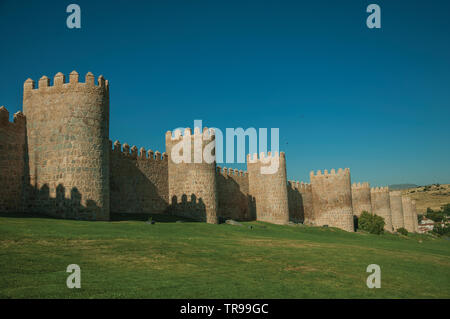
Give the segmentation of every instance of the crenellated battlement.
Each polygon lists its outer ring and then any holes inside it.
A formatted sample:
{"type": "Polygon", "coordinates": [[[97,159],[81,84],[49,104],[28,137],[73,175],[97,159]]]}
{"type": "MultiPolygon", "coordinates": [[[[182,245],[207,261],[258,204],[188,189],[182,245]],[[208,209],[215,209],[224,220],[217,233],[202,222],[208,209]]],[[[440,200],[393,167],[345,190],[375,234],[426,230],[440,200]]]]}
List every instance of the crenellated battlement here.
{"type": "Polygon", "coordinates": [[[217,166],[216,167],[216,174],[225,176],[234,177],[244,177],[248,176],[248,172],[246,171],[235,169],[217,166]]]}
{"type": "Polygon", "coordinates": [[[304,192],[311,191],[311,184],[297,181],[290,180],[288,183],[289,187],[302,193],[304,192]]]}
{"type": "Polygon", "coordinates": [[[389,194],[389,187],[387,186],[383,187],[373,187],[370,189],[371,193],[377,193],[388,192],[389,194]]]}
{"type": "Polygon", "coordinates": [[[331,169],[330,173],[329,171],[325,169],[323,173],[322,172],[321,170],[318,170],[316,174],[312,171],[310,172],[310,176],[311,180],[313,178],[327,177],[332,176],[349,176],[350,174],[350,169],[348,168],[344,168],[346,169],[339,168],[337,172],[336,171],[335,169],[331,169]]]}
{"type": "Polygon", "coordinates": [[[112,146],[112,141],[110,141],[111,149],[112,153],[115,154],[131,158],[131,159],[135,159],[155,161],[167,161],[168,157],[166,153],[162,153],[158,151],[154,152],[155,151],[151,150],[146,151],[142,146],[139,150],[135,145],[130,148],[129,144],[125,143],[121,144],[117,139],[112,146]]]}
{"type": "Polygon", "coordinates": [[[258,158],[258,154],[256,153],[251,154],[247,154],[247,163],[257,163],[259,162],[265,164],[271,163],[272,159],[285,159],[285,152],[279,152],[275,151],[277,152],[267,152],[267,154],[263,152],[260,153],[258,158]]]}
{"type": "Polygon", "coordinates": [[[178,129],[172,132],[170,130],[166,132],[166,142],[177,142],[183,139],[183,137],[187,137],[189,136],[194,139],[196,138],[200,138],[200,136],[203,141],[210,141],[215,139],[215,133],[214,129],[210,128],[204,127],[202,132],[201,133],[200,128],[196,127],[194,129],[194,134],[192,134],[192,129],[190,128],[185,128],[184,133],[185,134],[182,134],[182,130],[178,129]]]}
{"type": "Polygon", "coordinates": [[[16,128],[21,129],[25,127],[26,119],[24,114],[20,111],[16,112],[13,116],[13,120],[11,123],[9,120],[9,112],[4,106],[0,106],[0,126],[4,127],[8,127],[13,129],[16,128]]]}
{"type": "Polygon", "coordinates": [[[35,81],[29,78],[24,82],[24,94],[32,94],[45,93],[58,92],[63,89],[79,91],[83,91],[87,90],[98,89],[106,91],[109,91],[109,83],[101,74],[97,79],[97,83],[95,83],[95,78],[93,74],[89,71],[85,76],[85,82],[79,82],[79,75],[76,71],[72,71],[69,75],[69,82],[66,82],[66,78],[63,73],[59,72],[53,77],[53,86],[50,82],[50,78],[44,75],[38,81],[38,87],[35,86],[35,81]]]}
{"type": "Polygon", "coordinates": [[[370,189],[370,186],[368,182],[364,182],[362,183],[358,182],[357,184],[356,182],[352,184],[352,189],[370,189]]]}

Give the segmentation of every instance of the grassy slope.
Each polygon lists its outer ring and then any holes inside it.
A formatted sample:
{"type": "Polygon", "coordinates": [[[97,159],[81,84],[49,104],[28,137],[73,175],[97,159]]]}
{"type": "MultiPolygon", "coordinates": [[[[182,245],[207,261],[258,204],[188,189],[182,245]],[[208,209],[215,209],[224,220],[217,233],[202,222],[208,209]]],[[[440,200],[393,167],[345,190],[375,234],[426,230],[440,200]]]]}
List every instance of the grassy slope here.
{"type": "Polygon", "coordinates": [[[403,191],[403,194],[406,194],[416,201],[416,205],[418,213],[424,213],[428,207],[433,209],[438,210],[445,204],[450,203],[450,184],[443,184],[439,186],[433,185],[428,186],[431,188],[425,190],[424,186],[408,189],[403,191]]]}
{"type": "Polygon", "coordinates": [[[255,222],[245,223],[245,227],[199,223],[157,223],[153,225],[138,221],[92,222],[31,218],[16,218],[0,217],[0,297],[5,298],[78,298],[82,297],[95,298],[314,298],[450,298],[450,241],[417,235],[410,238],[402,238],[391,234],[381,236],[348,233],[335,229],[305,227],[279,226],[255,222]],[[65,285],[67,264],[80,264],[82,276],[82,289],[68,289],[65,285]],[[382,289],[367,289],[365,282],[367,277],[366,268],[371,263],[380,264],[382,271],[382,289]]]}

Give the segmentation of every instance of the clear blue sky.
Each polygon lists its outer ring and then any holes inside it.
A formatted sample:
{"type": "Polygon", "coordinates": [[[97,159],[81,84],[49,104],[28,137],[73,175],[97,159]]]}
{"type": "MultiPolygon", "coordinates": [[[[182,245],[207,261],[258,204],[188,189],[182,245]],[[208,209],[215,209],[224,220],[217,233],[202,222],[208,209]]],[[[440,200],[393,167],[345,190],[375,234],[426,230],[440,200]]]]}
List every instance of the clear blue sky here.
{"type": "Polygon", "coordinates": [[[350,167],[353,181],[369,181],[374,186],[398,183],[450,183],[450,1],[234,1],[204,0],[162,1],[26,1],[24,5],[20,1],[0,0],[0,105],[5,105],[12,113],[22,109],[22,88],[24,80],[29,77],[37,81],[43,74],[52,77],[60,71],[67,75],[75,68],[82,76],[90,70],[97,76],[102,74],[110,81],[111,139],[164,152],[164,132],[175,127],[193,126],[193,119],[202,119],[205,126],[222,128],[231,127],[280,127],[280,148],[287,153],[288,178],[309,181],[310,170],[350,167]],[[77,2],[81,7],[82,28],[78,30],[66,28],[66,5],[77,2]],[[377,2],[381,8],[382,28],[378,30],[366,28],[366,5],[377,2]]]}

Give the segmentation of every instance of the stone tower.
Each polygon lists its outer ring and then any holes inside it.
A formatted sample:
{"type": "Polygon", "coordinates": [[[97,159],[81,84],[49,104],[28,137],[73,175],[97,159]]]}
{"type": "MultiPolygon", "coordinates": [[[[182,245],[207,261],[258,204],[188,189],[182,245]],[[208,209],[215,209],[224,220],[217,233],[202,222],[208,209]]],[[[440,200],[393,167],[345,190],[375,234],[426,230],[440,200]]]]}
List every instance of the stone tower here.
{"type": "Polygon", "coordinates": [[[166,132],[166,152],[168,156],[168,164],[169,210],[174,214],[189,217],[201,221],[205,221],[209,223],[218,223],[218,205],[216,175],[216,164],[214,155],[215,149],[215,136],[214,131],[205,127],[202,134],[199,128],[195,128],[193,136],[190,128],[185,129],[183,137],[180,130],[176,130],[173,136],[171,131],[166,132]]]}
{"type": "Polygon", "coordinates": [[[284,152],[274,152],[274,155],[269,151],[266,157],[262,152],[259,159],[256,153],[247,157],[247,164],[249,183],[249,192],[254,197],[256,206],[256,220],[279,224],[285,224],[289,222],[289,215],[288,196],[286,170],[286,161],[284,152]],[[278,163],[277,169],[273,171],[268,168],[274,163],[278,163]]]}
{"type": "Polygon", "coordinates": [[[30,210],[41,212],[60,217],[94,220],[109,220],[110,204],[109,195],[109,83],[101,75],[96,84],[94,76],[90,72],[86,74],[85,83],[80,83],[78,73],[74,71],[70,74],[68,84],[63,73],[56,74],[51,86],[49,77],[44,76],[40,78],[37,89],[33,80],[29,79],[24,82],[23,108],[27,121],[27,137],[31,191],[29,201],[30,210]]]}
{"type": "Polygon", "coordinates": [[[418,219],[414,216],[413,207],[413,205],[411,199],[407,196],[402,196],[403,218],[404,216],[404,228],[410,232],[415,232],[415,225],[414,221],[418,219]]]}
{"type": "Polygon", "coordinates": [[[413,214],[413,218],[414,232],[418,233],[419,232],[418,225],[418,218],[416,206],[416,201],[414,200],[411,201],[411,206],[413,214]]]}
{"type": "Polygon", "coordinates": [[[319,226],[326,225],[343,229],[350,232],[354,232],[351,186],[350,175],[350,171],[347,167],[346,169],[339,169],[337,173],[333,168],[329,174],[326,169],[322,175],[320,169],[315,176],[313,171],[310,173],[313,207],[315,224],[319,226]]]}
{"type": "Polygon", "coordinates": [[[375,188],[371,188],[371,193],[372,213],[379,216],[384,217],[385,225],[384,229],[389,232],[393,231],[390,204],[389,187],[377,187],[375,188]]]}
{"type": "Polygon", "coordinates": [[[368,182],[363,183],[353,183],[352,188],[352,199],[353,211],[354,215],[359,217],[363,211],[370,213],[372,212],[371,204],[371,200],[370,187],[368,182]]]}
{"type": "Polygon", "coordinates": [[[389,193],[390,197],[390,207],[391,211],[392,221],[393,230],[395,230],[395,231],[400,228],[404,227],[403,207],[402,206],[402,196],[401,191],[392,191],[389,193]]]}

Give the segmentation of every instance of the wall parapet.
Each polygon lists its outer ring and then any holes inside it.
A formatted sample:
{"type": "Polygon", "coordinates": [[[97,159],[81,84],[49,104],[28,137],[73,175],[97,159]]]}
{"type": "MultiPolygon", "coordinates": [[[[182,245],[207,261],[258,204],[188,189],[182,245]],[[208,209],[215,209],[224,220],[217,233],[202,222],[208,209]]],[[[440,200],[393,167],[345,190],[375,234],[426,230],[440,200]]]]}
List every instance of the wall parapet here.
{"type": "Polygon", "coordinates": [[[312,170],[310,173],[310,177],[311,179],[315,178],[319,178],[333,176],[340,175],[344,176],[346,175],[350,175],[350,170],[349,168],[345,168],[345,169],[340,168],[336,171],[334,168],[330,170],[330,173],[326,168],[322,174],[322,170],[318,170],[316,174],[312,170]]]}
{"type": "Polygon", "coordinates": [[[301,192],[311,191],[311,184],[303,182],[302,180],[301,182],[297,181],[290,180],[289,179],[288,184],[292,189],[297,190],[301,192]]]}
{"type": "Polygon", "coordinates": [[[26,119],[24,114],[20,111],[14,113],[12,122],[9,121],[9,112],[4,106],[0,106],[0,126],[6,127],[7,126],[12,127],[23,128],[25,125],[26,119]]]}
{"type": "Polygon", "coordinates": [[[352,184],[352,189],[370,189],[370,186],[368,182],[364,182],[362,183],[360,182],[356,183],[356,182],[352,184]]]}
{"type": "Polygon", "coordinates": [[[184,134],[182,134],[182,130],[178,129],[172,132],[171,130],[167,131],[165,136],[166,138],[166,142],[176,142],[182,140],[184,136],[185,137],[197,138],[201,137],[203,141],[207,141],[214,140],[215,138],[215,133],[214,129],[210,128],[204,127],[202,132],[201,133],[200,128],[196,127],[194,129],[194,134],[192,134],[192,129],[190,128],[185,128],[184,130],[184,134]]]}
{"type": "Polygon", "coordinates": [[[270,152],[270,151],[266,153],[264,152],[259,153],[258,157],[258,153],[248,154],[247,155],[247,162],[250,163],[261,163],[266,164],[270,163],[272,159],[281,158],[285,159],[285,152],[281,151],[281,152],[276,151],[274,152],[270,152]]]}
{"type": "Polygon", "coordinates": [[[59,72],[53,77],[53,86],[50,82],[50,78],[44,75],[38,81],[38,86],[35,85],[35,81],[29,78],[24,82],[24,93],[29,93],[48,92],[53,90],[68,89],[77,89],[81,90],[85,89],[100,88],[105,90],[109,90],[109,83],[101,74],[97,79],[97,83],[95,83],[95,76],[89,71],[85,76],[85,82],[79,82],[79,75],[75,70],[70,73],[69,78],[69,82],[66,82],[66,78],[63,73],[59,72]]]}
{"type": "MultiPolygon", "coordinates": [[[[119,154],[123,156],[135,159],[154,161],[167,161],[168,157],[166,153],[162,153],[158,151],[149,150],[147,152],[144,147],[140,147],[139,152],[137,146],[133,145],[131,149],[128,143],[121,144],[117,139],[112,146],[111,150],[113,154],[119,154]]],[[[110,146],[112,143],[110,140],[110,146]]]]}
{"type": "Polygon", "coordinates": [[[219,175],[235,177],[243,177],[248,176],[248,172],[246,171],[235,169],[224,167],[223,168],[220,166],[216,166],[216,173],[219,175]]]}
{"type": "Polygon", "coordinates": [[[389,194],[389,187],[387,186],[383,187],[373,187],[371,188],[371,192],[373,193],[388,192],[389,194]]]}

